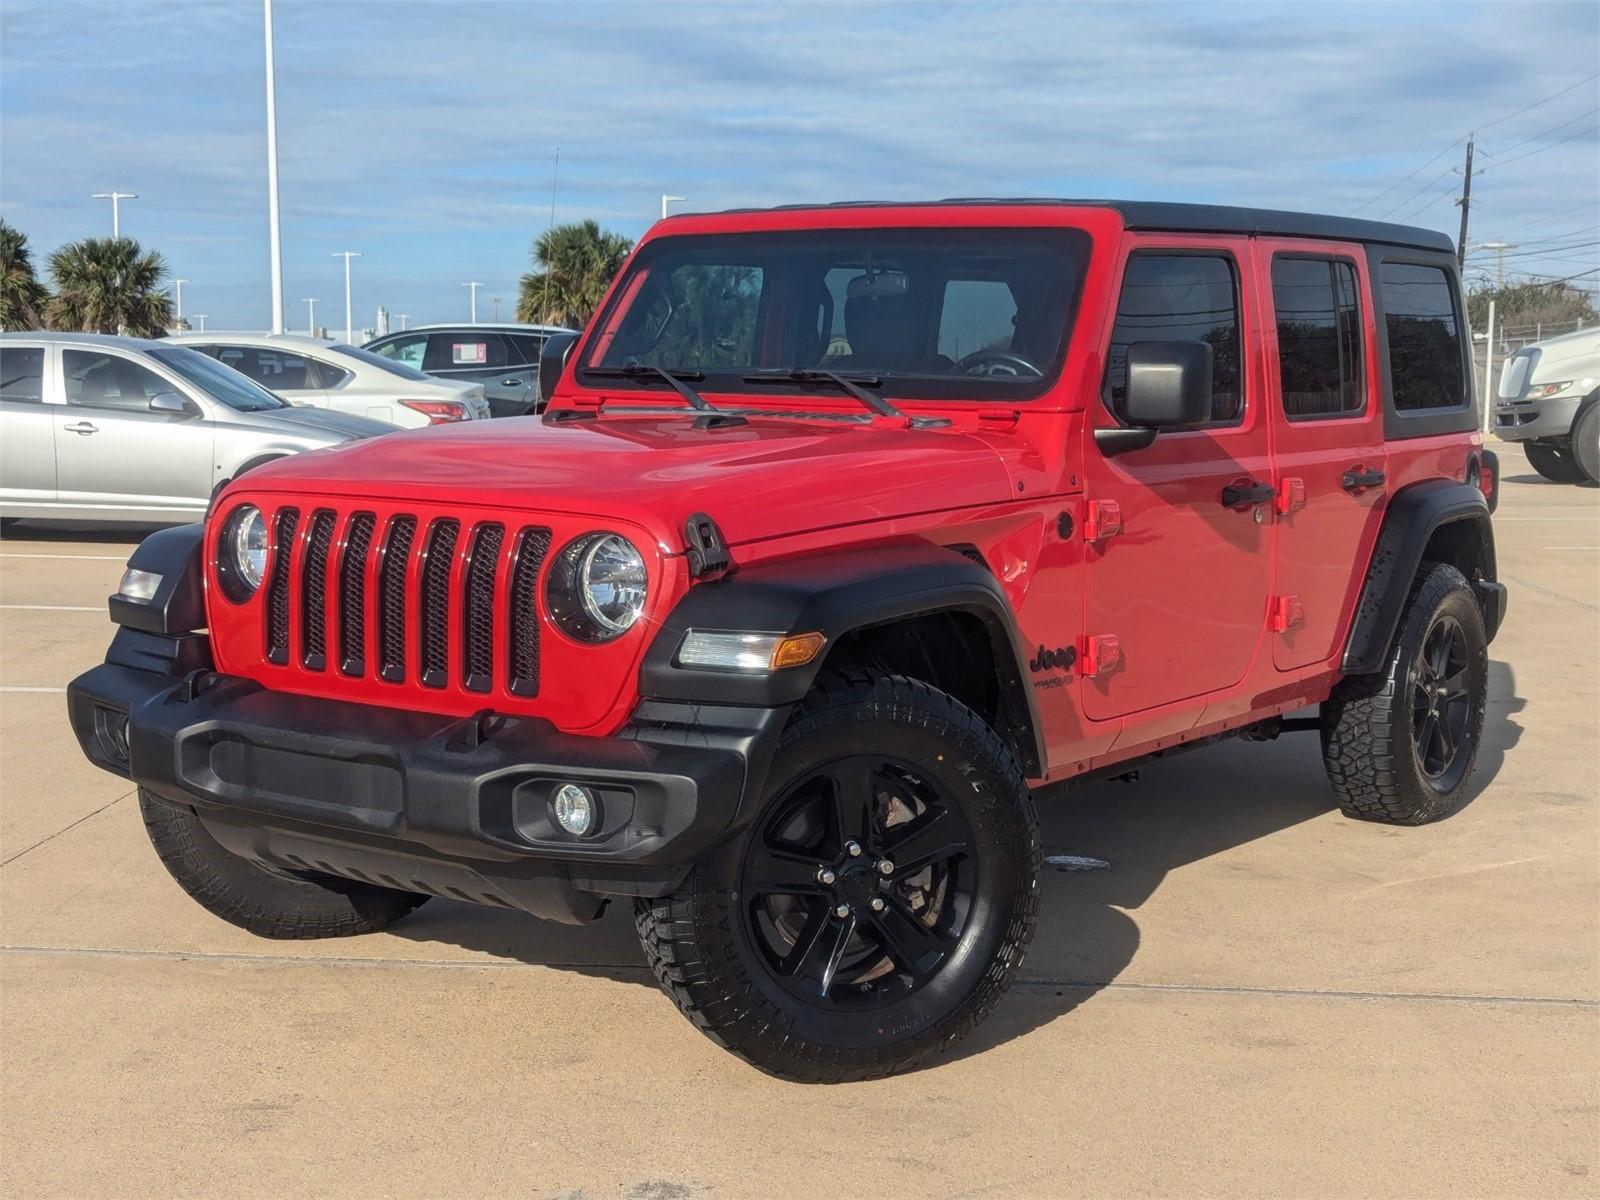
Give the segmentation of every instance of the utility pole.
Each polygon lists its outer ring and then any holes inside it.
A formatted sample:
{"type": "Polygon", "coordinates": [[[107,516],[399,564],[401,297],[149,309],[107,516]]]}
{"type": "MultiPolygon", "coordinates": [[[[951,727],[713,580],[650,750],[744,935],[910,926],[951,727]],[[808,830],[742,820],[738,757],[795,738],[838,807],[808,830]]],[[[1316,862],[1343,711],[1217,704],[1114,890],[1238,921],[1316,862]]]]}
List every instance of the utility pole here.
{"type": "Polygon", "coordinates": [[[470,323],[476,325],[477,321],[476,296],[477,289],[484,285],[479,281],[468,281],[460,285],[470,289],[470,323]]]}
{"type": "Polygon", "coordinates": [[[353,343],[353,319],[351,301],[351,271],[350,262],[351,258],[362,256],[360,252],[345,251],[335,252],[330,256],[344,258],[345,303],[346,313],[346,344],[353,343]]]}
{"type": "Polygon", "coordinates": [[[264,0],[264,14],[267,154],[268,158],[269,243],[272,307],[272,334],[284,333],[284,314],[281,250],[275,84],[275,71],[272,0],[264,0]]]}
{"type": "Polygon", "coordinates": [[[308,304],[308,336],[316,337],[315,311],[315,307],[318,302],[319,298],[309,297],[311,298],[302,298],[302,302],[308,304]]]}
{"type": "Polygon", "coordinates": [[[1461,209],[1461,217],[1458,241],[1458,270],[1463,269],[1466,253],[1475,132],[1470,134],[1467,142],[1463,180],[1463,191],[1458,203],[1461,209]]]}
{"type": "Polygon", "coordinates": [[[174,278],[173,282],[175,286],[176,296],[176,321],[181,324],[183,317],[182,285],[191,280],[180,278],[174,278]]]}
{"type": "Polygon", "coordinates": [[[120,200],[138,198],[137,194],[131,193],[123,193],[116,191],[92,194],[92,198],[105,198],[111,200],[113,217],[113,239],[120,239],[119,204],[120,200]]]}

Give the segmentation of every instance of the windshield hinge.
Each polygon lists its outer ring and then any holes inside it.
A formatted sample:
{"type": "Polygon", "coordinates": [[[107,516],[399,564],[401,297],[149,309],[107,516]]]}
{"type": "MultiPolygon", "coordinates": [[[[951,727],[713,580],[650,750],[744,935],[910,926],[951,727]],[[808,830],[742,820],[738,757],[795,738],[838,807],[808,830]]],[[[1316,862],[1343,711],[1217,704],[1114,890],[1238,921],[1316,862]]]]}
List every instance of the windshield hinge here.
{"type": "Polygon", "coordinates": [[[730,571],[732,567],[731,556],[718,526],[706,513],[696,513],[687,520],[685,528],[687,547],[687,561],[691,578],[705,580],[718,578],[730,571]]]}

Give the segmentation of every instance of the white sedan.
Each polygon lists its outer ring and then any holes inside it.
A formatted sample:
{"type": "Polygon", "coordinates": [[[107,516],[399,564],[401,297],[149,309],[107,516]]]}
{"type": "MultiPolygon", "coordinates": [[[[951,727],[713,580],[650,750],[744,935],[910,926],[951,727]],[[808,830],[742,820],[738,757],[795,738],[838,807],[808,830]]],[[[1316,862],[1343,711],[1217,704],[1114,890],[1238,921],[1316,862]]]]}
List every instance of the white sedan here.
{"type": "Polygon", "coordinates": [[[216,359],[293,404],[314,407],[385,421],[405,428],[487,418],[491,415],[483,386],[433,378],[406,365],[353,346],[304,336],[215,333],[190,333],[166,339],[167,343],[187,345],[216,359]]]}

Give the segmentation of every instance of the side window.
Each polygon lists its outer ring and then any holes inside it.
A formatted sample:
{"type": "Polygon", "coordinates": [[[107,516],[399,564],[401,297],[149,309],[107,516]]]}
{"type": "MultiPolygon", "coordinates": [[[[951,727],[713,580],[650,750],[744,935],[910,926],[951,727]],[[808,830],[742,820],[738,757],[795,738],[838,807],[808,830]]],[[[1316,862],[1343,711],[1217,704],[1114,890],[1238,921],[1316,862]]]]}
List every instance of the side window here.
{"type": "Polygon", "coordinates": [[[354,377],[354,372],[334,365],[322,360],[308,360],[308,370],[313,381],[309,386],[318,386],[323,389],[330,390],[338,387],[354,377]]]}
{"type": "Polygon", "coordinates": [[[65,350],[61,356],[68,404],[133,411],[147,411],[150,399],[160,393],[178,391],[176,387],[152,371],[126,358],[91,351],[65,350]]]}
{"type": "Polygon", "coordinates": [[[497,334],[460,331],[435,333],[430,335],[424,370],[429,372],[492,369],[507,366],[508,353],[503,339],[497,334]]]}
{"type": "Polygon", "coordinates": [[[506,336],[511,348],[511,361],[513,365],[530,365],[537,366],[545,340],[543,336],[528,334],[512,334],[506,336]]]}
{"type": "Polygon", "coordinates": [[[42,403],[44,350],[40,348],[6,347],[0,350],[0,400],[42,403]]]}
{"type": "Polygon", "coordinates": [[[1231,257],[1206,254],[1135,253],[1128,260],[1111,341],[1104,395],[1113,412],[1120,413],[1125,391],[1127,346],[1140,341],[1204,341],[1213,349],[1212,425],[1236,423],[1243,414],[1240,325],[1236,272],[1231,257]]]}
{"type": "Polygon", "coordinates": [[[1011,352],[1016,327],[1017,305],[1009,285],[1001,280],[951,279],[945,286],[937,343],[937,352],[955,362],[981,351],[1011,352]]]}
{"type": "Polygon", "coordinates": [[[375,353],[421,371],[427,344],[427,336],[420,334],[402,337],[371,348],[375,353]]]}
{"type": "Polygon", "coordinates": [[[1380,266],[1380,282],[1388,344],[1391,384],[1394,406],[1401,412],[1462,407],[1466,401],[1461,332],[1449,279],[1443,268],[1387,261],[1380,266]]]}
{"type": "Polygon", "coordinates": [[[1298,420],[1345,416],[1361,412],[1366,407],[1357,282],[1354,266],[1345,260],[1279,256],[1272,261],[1272,280],[1277,333],[1282,405],[1287,419],[1298,420]]]}
{"type": "Polygon", "coordinates": [[[222,347],[219,359],[271,391],[288,392],[312,390],[320,386],[310,363],[304,356],[273,348],[257,347],[222,347]]]}

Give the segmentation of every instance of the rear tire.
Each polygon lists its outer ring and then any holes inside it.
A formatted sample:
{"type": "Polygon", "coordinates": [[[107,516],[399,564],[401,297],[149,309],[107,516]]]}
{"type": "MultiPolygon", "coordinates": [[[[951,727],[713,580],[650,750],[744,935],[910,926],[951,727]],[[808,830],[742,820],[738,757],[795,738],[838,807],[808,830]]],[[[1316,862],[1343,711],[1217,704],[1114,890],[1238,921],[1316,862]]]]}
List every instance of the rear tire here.
{"type": "Polygon", "coordinates": [[[211,913],[258,936],[275,939],[303,939],[341,937],[380,931],[423,904],[429,897],[309,872],[299,873],[273,870],[227,851],[212,837],[192,811],[169,806],[140,789],[139,800],[146,829],[162,863],[184,891],[211,913]]]}
{"type": "Polygon", "coordinates": [[[1403,825],[1421,825],[1450,815],[1461,803],[1476,760],[1486,709],[1488,665],[1487,641],[1478,600],[1464,576],[1453,565],[1424,563],[1384,669],[1377,675],[1353,677],[1342,682],[1322,709],[1322,745],[1325,765],[1341,810],[1351,818],[1403,825]]]}
{"type": "Polygon", "coordinates": [[[1600,402],[1591,401],[1588,407],[1580,416],[1574,427],[1572,435],[1572,456],[1582,473],[1584,480],[1591,484],[1600,483],[1600,402]]]}
{"type": "Polygon", "coordinates": [[[1016,759],[980,717],[943,692],[903,676],[854,673],[829,679],[797,707],[779,741],[763,802],[752,824],[699,861],[678,893],[636,904],[636,924],[647,959],[661,986],[689,1019],[712,1040],[769,1074],[796,1082],[843,1082],[878,1077],[909,1068],[951,1047],[985,1019],[1016,975],[1035,926],[1039,898],[1040,840],[1033,802],[1016,759]]]}
{"type": "Polygon", "coordinates": [[[1549,481],[1561,483],[1579,483],[1585,478],[1584,470],[1570,447],[1560,447],[1537,443],[1528,443],[1523,446],[1526,457],[1537,473],[1549,481]]]}

